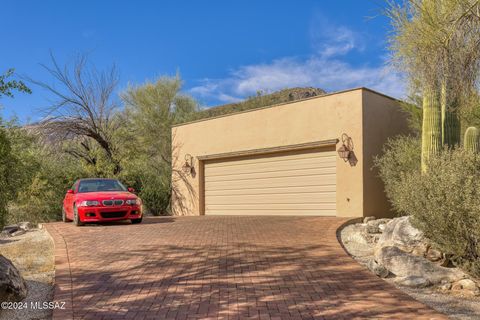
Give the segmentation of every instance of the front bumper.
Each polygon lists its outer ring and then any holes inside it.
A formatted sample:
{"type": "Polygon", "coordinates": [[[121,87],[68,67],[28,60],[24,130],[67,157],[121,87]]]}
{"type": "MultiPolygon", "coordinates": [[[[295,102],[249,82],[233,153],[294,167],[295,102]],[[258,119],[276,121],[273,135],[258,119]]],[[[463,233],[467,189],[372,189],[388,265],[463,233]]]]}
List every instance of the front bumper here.
{"type": "Polygon", "coordinates": [[[142,217],[142,210],[140,206],[130,206],[125,205],[123,206],[118,206],[106,207],[102,206],[90,207],[78,207],[78,214],[81,222],[101,222],[122,220],[131,219],[138,219],[142,217]]]}

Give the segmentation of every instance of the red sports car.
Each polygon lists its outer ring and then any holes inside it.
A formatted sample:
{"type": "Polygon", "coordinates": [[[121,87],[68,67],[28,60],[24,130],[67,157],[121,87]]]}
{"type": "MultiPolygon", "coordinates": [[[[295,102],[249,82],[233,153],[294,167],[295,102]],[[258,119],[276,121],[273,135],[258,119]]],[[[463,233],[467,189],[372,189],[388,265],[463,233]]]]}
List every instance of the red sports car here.
{"type": "Polygon", "coordinates": [[[133,224],[142,222],[142,206],[141,199],[134,194],[132,188],[127,188],[116,179],[98,179],[81,179],[76,181],[72,188],[68,190],[63,202],[62,218],[64,222],[72,221],[78,226],[82,225],[87,222],[101,222],[130,219],[133,224]]]}

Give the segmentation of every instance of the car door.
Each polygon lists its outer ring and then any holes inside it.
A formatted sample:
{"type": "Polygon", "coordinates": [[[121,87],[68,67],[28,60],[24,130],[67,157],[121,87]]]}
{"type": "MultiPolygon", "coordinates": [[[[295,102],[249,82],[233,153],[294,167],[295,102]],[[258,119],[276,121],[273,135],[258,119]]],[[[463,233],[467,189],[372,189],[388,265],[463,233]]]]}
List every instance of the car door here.
{"type": "Polygon", "coordinates": [[[77,192],[78,182],[77,180],[71,188],[71,191],[72,189],[74,193],[69,193],[67,192],[65,197],[64,200],[64,208],[68,218],[70,219],[73,218],[73,205],[75,197],[75,193],[77,192]]]}

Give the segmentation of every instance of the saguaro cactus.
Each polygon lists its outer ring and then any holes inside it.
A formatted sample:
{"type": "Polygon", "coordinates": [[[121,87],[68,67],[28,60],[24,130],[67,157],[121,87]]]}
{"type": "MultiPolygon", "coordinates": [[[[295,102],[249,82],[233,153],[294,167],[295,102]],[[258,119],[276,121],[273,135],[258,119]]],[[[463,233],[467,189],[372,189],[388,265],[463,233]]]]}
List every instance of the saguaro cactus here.
{"type": "Polygon", "coordinates": [[[442,133],[442,143],[450,148],[454,147],[460,143],[460,138],[461,132],[460,121],[458,116],[456,112],[456,99],[450,96],[449,94],[447,85],[446,81],[442,83],[441,98],[441,111],[442,133]]]}
{"type": "Polygon", "coordinates": [[[478,128],[474,127],[470,127],[465,131],[464,140],[464,147],[465,149],[473,152],[476,153],[480,152],[480,131],[478,128]]]}
{"type": "Polygon", "coordinates": [[[440,151],[442,147],[442,124],[441,109],[439,93],[436,86],[428,86],[424,89],[423,96],[423,112],[422,135],[421,167],[422,172],[426,173],[429,158],[440,151]]]}

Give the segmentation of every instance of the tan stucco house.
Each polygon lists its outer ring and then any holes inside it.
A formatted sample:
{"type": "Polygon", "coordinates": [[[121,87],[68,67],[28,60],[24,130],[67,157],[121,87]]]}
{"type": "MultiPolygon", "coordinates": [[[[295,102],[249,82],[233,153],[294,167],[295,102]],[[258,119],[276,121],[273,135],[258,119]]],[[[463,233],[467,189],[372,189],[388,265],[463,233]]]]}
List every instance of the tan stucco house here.
{"type": "Polygon", "coordinates": [[[381,153],[382,147],[387,138],[407,131],[406,118],[397,100],[366,88],[358,88],[293,102],[256,109],[178,125],[172,128],[173,188],[172,209],[175,214],[202,215],[299,215],[357,217],[374,215],[378,217],[391,215],[390,209],[384,193],[383,183],[372,169],[374,156],[381,153]]]}

